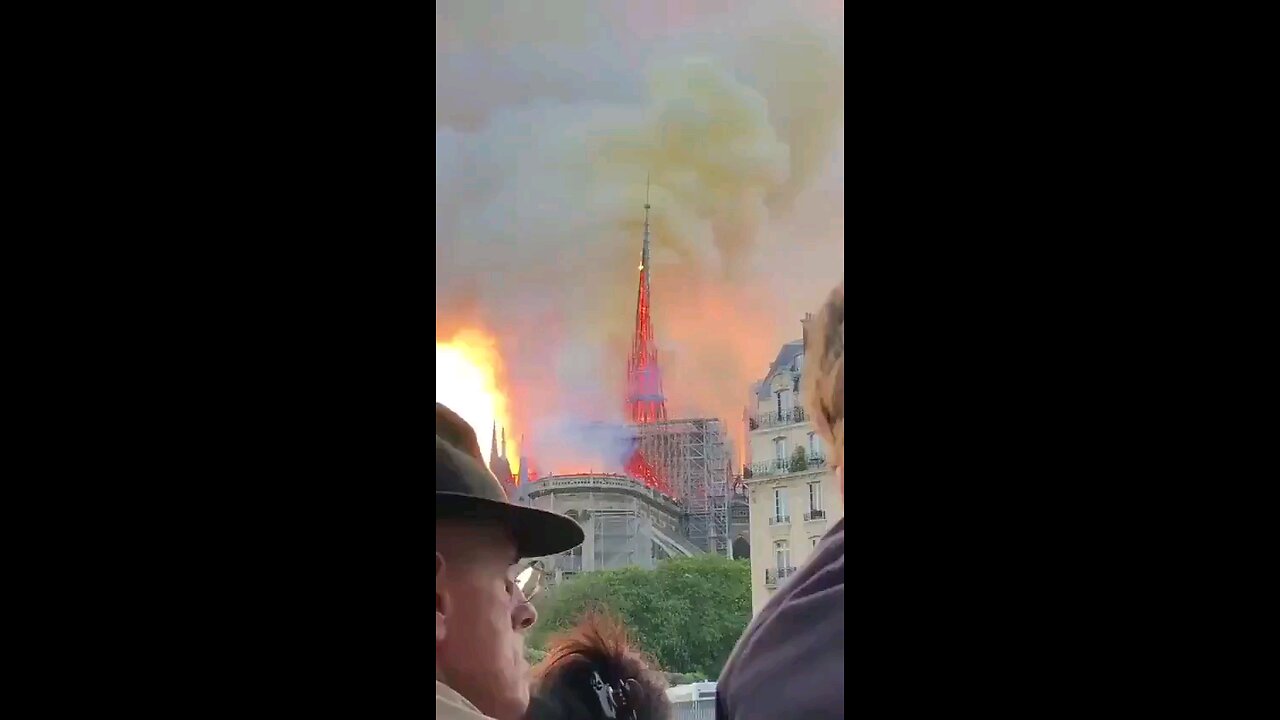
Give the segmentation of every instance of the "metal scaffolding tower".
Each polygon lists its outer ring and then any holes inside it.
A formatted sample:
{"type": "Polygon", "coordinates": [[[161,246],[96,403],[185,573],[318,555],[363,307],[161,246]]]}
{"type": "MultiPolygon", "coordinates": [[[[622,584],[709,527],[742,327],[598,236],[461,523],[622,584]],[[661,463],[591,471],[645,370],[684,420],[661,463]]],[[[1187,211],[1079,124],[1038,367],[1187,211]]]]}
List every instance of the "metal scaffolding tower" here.
{"type": "Polygon", "coordinates": [[[638,453],[644,457],[666,484],[685,510],[686,536],[705,551],[726,555],[729,547],[729,505],[731,490],[732,451],[722,420],[699,418],[661,421],[636,425],[638,453]]]}
{"type": "Polygon", "coordinates": [[[648,185],[646,181],[645,217],[634,333],[628,363],[625,405],[628,417],[637,432],[637,441],[626,463],[626,473],[652,489],[675,497],[684,508],[685,536],[704,550],[724,555],[729,554],[729,506],[731,487],[732,454],[722,422],[716,419],[671,420],[667,418],[661,373],[659,368],[650,307],[650,239],[648,185]]]}

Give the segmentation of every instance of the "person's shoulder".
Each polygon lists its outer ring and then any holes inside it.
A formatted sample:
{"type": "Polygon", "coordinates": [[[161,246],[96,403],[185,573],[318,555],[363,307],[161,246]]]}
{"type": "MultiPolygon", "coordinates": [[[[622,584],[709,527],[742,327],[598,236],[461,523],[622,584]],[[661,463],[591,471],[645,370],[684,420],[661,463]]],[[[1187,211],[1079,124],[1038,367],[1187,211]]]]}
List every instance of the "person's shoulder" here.
{"type": "Polygon", "coordinates": [[[816,549],[818,555],[825,553],[838,553],[842,560],[844,552],[845,518],[841,516],[823,536],[816,549]]]}
{"type": "Polygon", "coordinates": [[[717,701],[718,717],[740,719],[751,717],[841,717],[843,713],[844,618],[844,572],[843,519],[828,532],[809,561],[769,600],[741,639],[718,683],[717,701]],[[789,688],[785,693],[775,692],[779,688],[789,688]]]}
{"type": "Polygon", "coordinates": [[[823,601],[837,601],[843,612],[844,569],[844,521],[842,517],[823,537],[806,563],[777,592],[770,604],[774,606],[775,614],[787,607],[794,611],[797,603],[802,603],[812,595],[823,601]]]}
{"type": "Polygon", "coordinates": [[[438,680],[436,680],[436,700],[435,707],[436,717],[448,720],[493,720],[479,711],[475,706],[454,690],[438,680]]]}

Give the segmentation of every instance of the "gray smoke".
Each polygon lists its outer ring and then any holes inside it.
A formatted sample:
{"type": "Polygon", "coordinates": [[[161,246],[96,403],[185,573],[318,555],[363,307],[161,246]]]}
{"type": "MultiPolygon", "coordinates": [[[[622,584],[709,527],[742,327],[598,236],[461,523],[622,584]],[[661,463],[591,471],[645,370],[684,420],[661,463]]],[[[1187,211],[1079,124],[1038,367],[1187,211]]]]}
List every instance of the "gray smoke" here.
{"type": "Polygon", "coordinates": [[[527,434],[530,455],[568,453],[581,445],[583,419],[621,422],[625,363],[633,328],[646,174],[651,178],[655,320],[671,415],[723,416],[732,428],[740,415],[743,389],[762,374],[780,343],[799,335],[798,318],[816,306],[840,276],[843,250],[843,40],[823,29],[843,7],[811,2],[798,11],[773,4],[683,3],[655,19],[652,3],[486,2],[438,2],[436,151],[437,319],[441,340],[454,328],[479,325],[497,336],[521,434],[527,434]]]}

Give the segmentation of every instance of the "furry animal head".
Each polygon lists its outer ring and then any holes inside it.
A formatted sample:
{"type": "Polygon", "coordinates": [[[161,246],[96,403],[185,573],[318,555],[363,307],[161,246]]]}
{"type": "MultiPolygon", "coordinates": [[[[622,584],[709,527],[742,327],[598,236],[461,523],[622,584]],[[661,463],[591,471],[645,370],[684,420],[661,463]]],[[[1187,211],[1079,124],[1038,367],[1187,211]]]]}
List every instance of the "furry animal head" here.
{"type": "Polygon", "coordinates": [[[629,643],[625,627],[615,618],[607,614],[593,611],[585,616],[573,629],[552,638],[547,656],[533,668],[533,695],[529,717],[533,720],[556,718],[563,720],[667,720],[671,714],[670,704],[665,695],[666,679],[652,659],[629,643]]]}

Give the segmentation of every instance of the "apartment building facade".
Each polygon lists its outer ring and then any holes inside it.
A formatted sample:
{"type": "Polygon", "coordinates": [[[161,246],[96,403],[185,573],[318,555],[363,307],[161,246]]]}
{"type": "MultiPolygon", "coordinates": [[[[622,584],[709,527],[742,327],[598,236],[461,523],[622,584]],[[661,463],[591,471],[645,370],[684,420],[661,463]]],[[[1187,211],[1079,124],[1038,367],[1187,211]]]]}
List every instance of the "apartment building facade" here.
{"type": "Polygon", "coordinates": [[[809,558],[821,537],[844,514],[843,499],[826,448],[804,409],[800,379],[804,364],[804,344],[802,340],[783,344],[766,377],[753,388],[751,399],[755,406],[747,409],[749,461],[744,470],[744,482],[749,498],[753,614],[758,613],[776,590],[809,558]]]}

